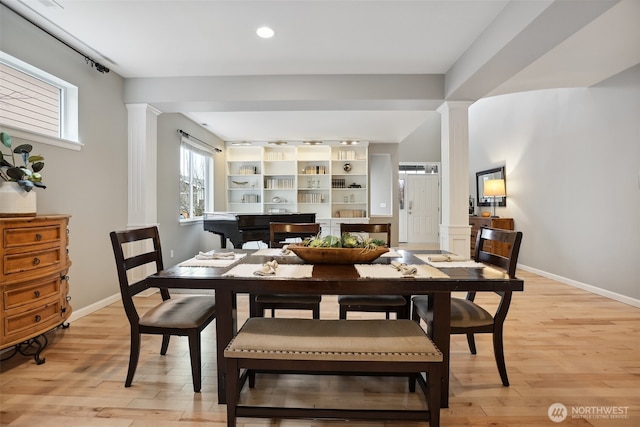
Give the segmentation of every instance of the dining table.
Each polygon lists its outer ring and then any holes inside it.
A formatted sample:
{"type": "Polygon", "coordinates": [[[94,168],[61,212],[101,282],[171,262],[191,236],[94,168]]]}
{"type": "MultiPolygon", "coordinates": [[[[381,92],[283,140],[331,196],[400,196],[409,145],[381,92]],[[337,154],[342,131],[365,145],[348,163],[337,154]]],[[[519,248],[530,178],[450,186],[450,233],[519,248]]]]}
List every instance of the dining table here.
{"type": "Polygon", "coordinates": [[[153,287],[171,289],[214,290],[216,301],[216,333],[218,393],[218,403],[226,404],[226,365],[224,350],[237,332],[237,294],[383,295],[428,295],[433,308],[433,327],[426,332],[443,355],[441,407],[449,407],[449,367],[451,296],[453,292],[469,292],[524,291],[524,282],[497,269],[479,264],[473,261],[429,263],[429,258],[447,252],[435,250],[418,250],[392,249],[370,263],[362,264],[353,263],[341,264],[326,263],[312,264],[306,262],[294,254],[272,249],[245,250],[235,249],[233,258],[222,262],[192,259],[162,270],[147,277],[148,284],[153,287]],[[267,262],[277,266],[276,274],[268,274],[267,262]],[[399,270],[400,265],[414,270],[414,274],[404,274],[399,270]]]}

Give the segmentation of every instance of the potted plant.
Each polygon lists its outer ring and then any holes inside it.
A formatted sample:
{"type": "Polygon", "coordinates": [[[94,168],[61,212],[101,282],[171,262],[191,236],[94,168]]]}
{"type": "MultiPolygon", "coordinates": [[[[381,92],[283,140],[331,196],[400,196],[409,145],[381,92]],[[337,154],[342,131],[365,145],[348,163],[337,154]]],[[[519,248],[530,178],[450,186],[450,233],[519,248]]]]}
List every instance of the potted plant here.
{"type": "Polygon", "coordinates": [[[12,138],[7,132],[0,132],[0,147],[9,148],[9,154],[4,153],[0,150],[0,201],[0,216],[19,216],[36,214],[36,199],[35,192],[30,191],[35,187],[46,188],[42,181],[42,176],[40,172],[44,166],[44,158],[40,155],[30,155],[33,148],[30,144],[19,145],[12,150],[12,138]]]}

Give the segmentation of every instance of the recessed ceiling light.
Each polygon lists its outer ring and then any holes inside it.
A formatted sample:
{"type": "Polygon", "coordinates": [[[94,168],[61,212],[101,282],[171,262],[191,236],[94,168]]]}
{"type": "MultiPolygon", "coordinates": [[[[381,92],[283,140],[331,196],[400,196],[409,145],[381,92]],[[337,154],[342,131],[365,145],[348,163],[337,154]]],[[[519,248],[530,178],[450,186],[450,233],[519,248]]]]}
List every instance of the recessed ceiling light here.
{"type": "Polygon", "coordinates": [[[273,37],[275,33],[273,29],[269,27],[264,26],[257,29],[256,32],[257,35],[262,38],[269,38],[273,37]]]}

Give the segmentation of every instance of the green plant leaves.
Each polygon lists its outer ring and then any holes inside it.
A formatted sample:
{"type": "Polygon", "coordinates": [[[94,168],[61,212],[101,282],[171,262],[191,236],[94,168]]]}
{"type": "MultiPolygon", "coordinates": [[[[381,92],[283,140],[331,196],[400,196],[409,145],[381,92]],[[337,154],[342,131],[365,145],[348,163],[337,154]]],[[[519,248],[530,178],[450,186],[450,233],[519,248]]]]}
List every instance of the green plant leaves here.
{"type": "MultiPolygon", "coordinates": [[[[3,169],[1,178],[5,180],[15,181],[27,192],[31,191],[34,187],[47,188],[42,182],[42,176],[39,172],[44,168],[44,157],[40,155],[29,156],[34,147],[29,144],[21,144],[12,150],[11,160],[14,164],[10,163],[2,152],[0,152],[0,166],[8,169],[3,169]],[[16,166],[15,154],[18,154],[22,159],[23,165],[16,166]]],[[[12,140],[9,134],[4,132],[0,132],[0,141],[6,148],[11,148],[12,144],[12,140]]]]}
{"type": "Polygon", "coordinates": [[[1,132],[0,135],[0,140],[4,146],[10,148],[12,144],[11,136],[8,134],[4,132],[1,132]]]}
{"type": "MultiPolygon", "coordinates": [[[[44,167],[44,163],[42,162],[36,162],[32,164],[32,169],[34,173],[37,172],[41,171],[44,167]]],[[[28,161],[32,161],[30,157],[28,161]]],[[[34,157],[36,156],[31,156],[34,157]]]]}

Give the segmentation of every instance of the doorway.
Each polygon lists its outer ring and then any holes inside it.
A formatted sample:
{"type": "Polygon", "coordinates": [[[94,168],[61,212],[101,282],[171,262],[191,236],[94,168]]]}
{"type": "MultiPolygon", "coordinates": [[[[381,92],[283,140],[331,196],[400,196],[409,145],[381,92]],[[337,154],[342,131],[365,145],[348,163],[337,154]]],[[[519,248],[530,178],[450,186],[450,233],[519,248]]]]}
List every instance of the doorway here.
{"type": "Polygon", "coordinates": [[[420,243],[439,244],[439,230],[441,206],[439,163],[425,163],[413,164],[401,163],[399,173],[399,242],[409,244],[420,243]]]}

